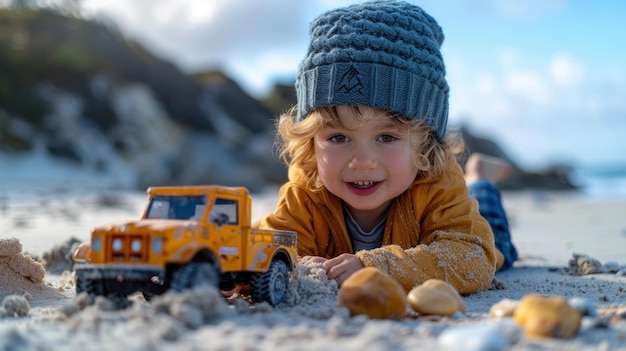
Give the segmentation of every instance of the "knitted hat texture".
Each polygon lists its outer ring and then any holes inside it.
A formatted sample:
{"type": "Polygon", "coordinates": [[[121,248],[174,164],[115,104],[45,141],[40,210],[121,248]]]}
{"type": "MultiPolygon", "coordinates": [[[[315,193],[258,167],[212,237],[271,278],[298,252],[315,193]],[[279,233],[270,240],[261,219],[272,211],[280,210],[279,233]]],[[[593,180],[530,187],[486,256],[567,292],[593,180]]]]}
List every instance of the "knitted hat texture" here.
{"type": "Polygon", "coordinates": [[[440,49],[444,36],[441,28],[434,19],[419,7],[405,2],[387,1],[371,1],[329,11],[321,15],[310,24],[310,41],[306,56],[299,66],[296,82],[298,105],[298,121],[303,120],[314,108],[337,105],[364,105],[400,114],[408,118],[425,119],[425,124],[433,127],[439,138],[444,138],[447,124],[449,88],[445,78],[445,67],[440,49]]]}

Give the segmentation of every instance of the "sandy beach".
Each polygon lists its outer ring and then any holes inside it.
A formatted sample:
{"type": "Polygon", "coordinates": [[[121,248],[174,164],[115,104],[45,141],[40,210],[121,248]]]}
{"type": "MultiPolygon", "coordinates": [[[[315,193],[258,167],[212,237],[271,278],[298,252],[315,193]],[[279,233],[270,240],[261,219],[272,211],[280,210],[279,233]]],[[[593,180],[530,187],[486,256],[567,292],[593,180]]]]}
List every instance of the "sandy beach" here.
{"type": "MultiPolygon", "coordinates": [[[[92,227],[99,224],[139,217],[145,194],[133,192],[95,192],[87,198],[81,191],[58,191],[8,193],[0,202],[0,299],[3,303],[0,313],[0,350],[404,350],[420,348],[455,350],[626,350],[626,203],[623,199],[591,198],[580,194],[527,191],[502,194],[512,227],[512,235],[522,257],[513,269],[497,274],[492,289],[463,297],[467,311],[447,317],[412,315],[400,321],[369,319],[363,316],[350,316],[348,310],[337,307],[337,288],[335,282],[327,280],[321,268],[315,265],[298,265],[290,278],[290,289],[285,302],[274,308],[265,304],[250,305],[244,296],[223,297],[210,287],[179,294],[167,293],[148,302],[134,295],[128,308],[120,310],[103,298],[91,299],[84,295],[76,296],[72,272],[64,257],[75,240],[86,240],[92,227]],[[495,305],[507,300],[517,301],[530,294],[564,297],[584,315],[580,329],[572,339],[541,339],[526,336],[511,317],[494,317],[489,315],[495,305]]],[[[271,209],[275,201],[273,191],[255,196],[253,212],[257,218],[271,209]]]]}

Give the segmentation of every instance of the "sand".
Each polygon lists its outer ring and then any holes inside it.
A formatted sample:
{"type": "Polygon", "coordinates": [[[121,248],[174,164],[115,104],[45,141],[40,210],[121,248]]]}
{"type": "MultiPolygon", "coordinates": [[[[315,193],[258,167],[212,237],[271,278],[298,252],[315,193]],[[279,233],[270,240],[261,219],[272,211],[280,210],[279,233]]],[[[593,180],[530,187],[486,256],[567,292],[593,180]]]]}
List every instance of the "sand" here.
{"type": "MultiPolygon", "coordinates": [[[[75,294],[73,276],[66,256],[76,242],[89,238],[88,228],[111,220],[136,218],[140,211],[144,194],[120,194],[114,205],[72,194],[54,195],[55,203],[39,198],[40,203],[45,203],[45,211],[36,216],[31,209],[27,217],[19,206],[0,213],[0,350],[389,350],[405,350],[419,348],[461,350],[626,350],[626,219],[626,202],[590,199],[574,194],[524,192],[504,194],[505,206],[510,213],[514,240],[522,256],[513,269],[497,274],[492,289],[463,297],[467,312],[448,317],[412,315],[402,321],[376,320],[360,316],[350,316],[348,310],[336,307],[337,289],[335,282],[327,280],[320,265],[298,265],[290,279],[290,288],[285,302],[274,308],[265,304],[251,305],[246,297],[237,294],[227,299],[211,288],[201,288],[180,294],[169,293],[146,302],[140,295],[131,297],[129,306],[123,309],[108,300],[75,294]],[[495,318],[488,315],[493,306],[507,300],[517,301],[529,294],[563,296],[579,309],[586,311],[581,328],[573,339],[539,339],[525,336],[511,317],[495,318]],[[52,216],[51,213],[81,213],[74,216],[52,216]]],[[[270,196],[259,196],[255,204],[255,213],[271,208],[275,199],[270,196]]]]}

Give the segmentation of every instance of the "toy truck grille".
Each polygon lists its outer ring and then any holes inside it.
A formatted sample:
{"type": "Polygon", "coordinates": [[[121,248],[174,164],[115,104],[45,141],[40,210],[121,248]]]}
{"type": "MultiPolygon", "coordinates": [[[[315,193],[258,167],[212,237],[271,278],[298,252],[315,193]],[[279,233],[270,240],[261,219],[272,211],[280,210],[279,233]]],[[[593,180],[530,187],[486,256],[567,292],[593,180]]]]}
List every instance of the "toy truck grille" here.
{"type": "Polygon", "coordinates": [[[120,262],[139,263],[148,261],[149,247],[148,237],[143,235],[132,234],[130,235],[112,235],[108,237],[107,243],[109,250],[105,250],[108,252],[108,261],[113,262],[120,262]]]}

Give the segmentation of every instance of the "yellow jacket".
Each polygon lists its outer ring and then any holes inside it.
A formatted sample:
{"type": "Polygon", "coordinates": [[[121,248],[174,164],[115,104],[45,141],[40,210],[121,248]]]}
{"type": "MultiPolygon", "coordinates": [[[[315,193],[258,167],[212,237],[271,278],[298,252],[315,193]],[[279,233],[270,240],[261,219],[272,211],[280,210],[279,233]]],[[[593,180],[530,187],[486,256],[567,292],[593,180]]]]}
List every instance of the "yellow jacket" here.
{"type": "MultiPolygon", "coordinates": [[[[465,294],[488,289],[494,277],[496,260],[493,234],[487,221],[479,214],[477,201],[469,197],[462,170],[455,160],[450,161],[443,176],[416,179],[407,191],[394,199],[389,210],[383,237],[383,246],[377,249],[360,251],[355,254],[366,266],[374,266],[395,278],[407,291],[431,278],[443,279],[456,287],[460,293],[465,294]]],[[[314,192],[308,190],[303,170],[291,168],[289,174],[290,181],[282,186],[279,192],[279,199],[275,212],[262,219],[260,227],[297,231],[298,235],[298,254],[332,258],[344,253],[354,253],[344,219],[341,200],[325,189],[314,192]]]]}

